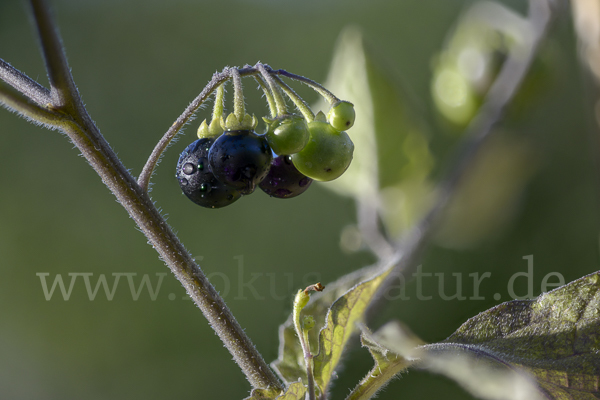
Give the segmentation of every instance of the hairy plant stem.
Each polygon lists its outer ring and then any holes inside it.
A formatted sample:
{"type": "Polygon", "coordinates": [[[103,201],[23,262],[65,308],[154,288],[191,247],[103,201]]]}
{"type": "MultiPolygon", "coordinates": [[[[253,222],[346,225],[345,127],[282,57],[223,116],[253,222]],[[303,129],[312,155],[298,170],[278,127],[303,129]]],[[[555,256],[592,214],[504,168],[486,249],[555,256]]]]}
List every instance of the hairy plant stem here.
{"type": "Polygon", "coordinates": [[[285,115],[288,113],[286,104],[282,94],[281,88],[277,84],[274,80],[272,76],[268,73],[264,65],[260,64],[257,64],[257,68],[260,73],[262,77],[267,83],[273,96],[274,101],[277,112],[277,116],[285,115]]]}
{"type": "Polygon", "coordinates": [[[200,309],[243,371],[251,384],[257,388],[281,388],[281,384],[267,365],[228,308],[223,300],[157,210],[147,193],[142,189],[119,161],[106,142],[102,139],[94,140],[99,137],[99,132],[81,127],[73,122],[61,128],[72,140],[146,236],[161,258],[166,263],[200,309]]]}
{"type": "Polygon", "coordinates": [[[311,80],[311,79],[291,73],[282,69],[274,70],[266,64],[265,67],[269,73],[276,75],[281,75],[300,82],[305,84],[310,87],[318,93],[331,105],[332,105],[340,101],[336,96],[324,87],[318,83],[311,80]]]}
{"type": "Polygon", "coordinates": [[[277,109],[275,104],[273,95],[270,90],[267,83],[264,80],[261,75],[255,75],[254,78],[259,85],[263,92],[268,104],[271,118],[275,118],[277,115],[277,109]]]}
{"type": "Polygon", "coordinates": [[[50,103],[51,101],[50,91],[22,73],[5,61],[0,59],[0,80],[11,86],[30,99],[42,107],[50,103]]]}
{"type": "Polygon", "coordinates": [[[246,114],[244,100],[241,76],[236,68],[230,68],[230,74],[231,74],[234,86],[234,113],[238,120],[238,121],[242,122],[246,114]]]}
{"type": "Polygon", "coordinates": [[[8,107],[31,119],[62,131],[69,137],[146,236],[161,258],[171,270],[203,313],[242,370],[253,387],[283,389],[282,385],[267,365],[219,295],[160,214],[145,190],[125,168],[88,115],[73,81],[56,27],[44,0],[31,0],[31,6],[51,86],[50,92],[4,62],[0,62],[0,78],[17,90],[12,90],[5,84],[0,85],[0,99],[8,107]]]}
{"type": "Polygon", "coordinates": [[[61,114],[51,109],[42,106],[38,103],[21,92],[5,83],[0,80],[0,104],[11,111],[19,113],[33,123],[44,125],[50,129],[54,129],[53,123],[61,118],[62,118],[61,114]]]}
{"type": "Polygon", "coordinates": [[[293,316],[294,328],[302,349],[307,373],[307,379],[308,387],[307,394],[308,400],[316,400],[315,382],[312,368],[313,356],[310,350],[308,335],[308,330],[305,329],[301,320],[301,312],[310,297],[307,291],[299,291],[295,298],[293,306],[293,316]]]}
{"type": "Polygon", "coordinates": [[[308,122],[312,122],[315,117],[309,105],[290,87],[277,76],[274,76],[273,79],[282,89],[292,101],[299,110],[300,110],[304,117],[308,122]]]}

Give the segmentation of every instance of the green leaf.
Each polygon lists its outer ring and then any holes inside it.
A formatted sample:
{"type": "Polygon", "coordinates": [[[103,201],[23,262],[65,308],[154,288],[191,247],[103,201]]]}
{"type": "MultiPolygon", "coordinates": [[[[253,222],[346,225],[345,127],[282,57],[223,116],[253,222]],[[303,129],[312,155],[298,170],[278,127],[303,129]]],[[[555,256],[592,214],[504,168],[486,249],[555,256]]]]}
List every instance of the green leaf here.
{"type": "Polygon", "coordinates": [[[283,394],[275,399],[280,400],[299,400],[303,399],[306,392],[306,388],[303,383],[299,382],[295,382],[290,385],[287,389],[284,394],[283,394]]]}
{"type": "MultiPolygon", "coordinates": [[[[306,315],[312,315],[316,322],[315,328],[309,330],[309,340],[313,353],[318,352],[318,333],[320,328],[324,326],[326,313],[334,301],[345,293],[351,288],[364,281],[372,277],[381,271],[378,266],[373,266],[364,268],[347,275],[332,283],[326,284],[326,289],[322,292],[312,294],[310,302],[305,307],[302,312],[306,315]]],[[[296,382],[299,378],[307,385],[306,369],[304,365],[304,359],[302,349],[294,329],[292,317],[291,314],[287,321],[279,327],[279,332],[280,346],[278,359],[271,364],[274,369],[286,383],[296,382]]]]}
{"type": "Polygon", "coordinates": [[[504,303],[478,315],[465,323],[451,336],[443,342],[446,347],[465,348],[498,360],[511,366],[522,368],[532,374],[537,380],[539,385],[550,399],[588,399],[600,398],[600,272],[596,272],[540,296],[533,300],[521,300],[504,303]]]}
{"type": "MultiPolygon", "coordinates": [[[[430,136],[425,121],[408,101],[406,91],[393,73],[382,68],[383,63],[369,51],[358,28],[350,26],[341,32],[334,53],[328,77],[324,85],[339,97],[353,103],[356,114],[355,125],[347,131],[355,146],[353,161],[347,171],[339,178],[323,186],[340,194],[350,196],[360,201],[371,202],[376,205],[380,189],[390,189],[393,199],[383,203],[386,212],[384,222],[393,236],[410,226],[429,205],[423,197],[432,190],[428,177],[434,165],[434,159],[429,148],[430,136]],[[403,203],[404,209],[398,212],[398,203],[403,203]]],[[[329,105],[323,101],[314,107],[327,112],[329,105]]],[[[386,196],[385,190],[381,195],[386,196]]]]}
{"type": "MultiPolygon", "coordinates": [[[[445,375],[459,383],[468,391],[479,398],[494,400],[591,400],[600,398],[600,272],[596,272],[531,300],[520,300],[503,303],[474,317],[461,326],[453,335],[441,343],[418,346],[418,340],[406,334],[406,330],[397,323],[390,322],[370,337],[369,348],[377,363],[385,366],[390,360],[384,349],[389,349],[408,363],[414,360],[413,366],[421,367],[445,375]]],[[[373,393],[384,384],[380,381],[373,380],[366,383],[375,386],[373,393]]],[[[351,399],[367,399],[366,395],[351,399]]],[[[353,393],[363,389],[358,387],[353,393]]]]}
{"type": "Polygon", "coordinates": [[[267,389],[255,389],[251,391],[251,396],[243,400],[302,400],[306,392],[306,387],[300,382],[295,382],[288,386],[284,393],[280,394],[282,392],[277,392],[267,389]]]}
{"type": "MultiPolygon", "coordinates": [[[[334,53],[328,77],[324,85],[339,97],[353,103],[356,114],[355,124],[348,132],[355,144],[355,157],[352,165],[344,176],[326,186],[350,195],[359,196],[372,186],[374,176],[380,178],[375,180],[383,187],[393,185],[407,178],[426,177],[433,167],[433,160],[428,147],[429,134],[425,123],[408,101],[406,92],[393,74],[381,67],[383,63],[369,51],[363,40],[361,31],[355,27],[348,27],[341,32],[334,53]]],[[[316,108],[323,108],[326,113],[328,106],[323,101],[316,108]]]]}
{"type": "Polygon", "coordinates": [[[476,347],[445,343],[422,346],[420,366],[437,373],[442,374],[457,382],[470,393],[479,398],[489,400],[544,400],[548,399],[538,388],[534,378],[525,371],[487,353],[476,347]]]}
{"type": "Polygon", "coordinates": [[[245,400],[272,400],[276,398],[280,398],[277,396],[282,392],[275,390],[268,389],[264,389],[256,388],[258,389],[253,389],[250,396],[244,399],[245,400]]]}
{"type": "MultiPolygon", "coordinates": [[[[403,357],[408,366],[424,368],[432,372],[442,374],[454,380],[470,393],[479,398],[490,400],[541,400],[545,399],[538,389],[532,377],[524,371],[514,368],[498,359],[490,356],[473,347],[466,345],[446,344],[446,343],[426,345],[421,345],[422,341],[395,320],[383,326],[373,335],[372,339],[379,347],[390,350],[399,356],[403,357]]],[[[387,383],[383,379],[370,381],[374,391],[378,390],[387,383]]],[[[348,399],[356,400],[369,398],[365,396],[351,397],[356,393],[360,394],[363,388],[358,386],[348,399]]],[[[390,370],[389,375],[396,371],[390,370]]]]}
{"type": "Polygon", "coordinates": [[[333,374],[340,361],[345,346],[356,329],[356,323],[360,322],[367,308],[380,285],[389,273],[389,269],[383,273],[369,280],[355,286],[335,301],[327,313],[326,324],[319,333],[319,352],[313,359],[315,380],[321,391],[326,393],[333,374]]]}
{"type": "Polygon", "coordinates": [[[361,327],[363,332],[361,336],[361,344],[369,350],[375,362],[374,366],[347,398],[347,400],[371,399],[376,393],[387,385],[394,376],[407,369],[411,365],[412,360],[398,354],[379,344],[377,339],[370,333],[366,327],[361,327]]]}

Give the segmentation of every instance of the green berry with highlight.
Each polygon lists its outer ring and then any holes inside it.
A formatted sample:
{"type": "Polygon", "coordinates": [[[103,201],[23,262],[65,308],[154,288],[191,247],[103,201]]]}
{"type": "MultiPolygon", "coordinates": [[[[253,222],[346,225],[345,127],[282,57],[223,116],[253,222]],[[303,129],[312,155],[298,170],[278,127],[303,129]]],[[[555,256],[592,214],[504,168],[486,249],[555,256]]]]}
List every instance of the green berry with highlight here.
{"type": "Polygon", "coordinates": [[[335,179],[342,175],[350,165],[353,157],[354,145],[346,132],[337,130],[328,123],[317,121],[313,121],[308,124],[310,135],[310,139],[304,148],[299,152],[292,155],[292,162],[299,172],[310,178],[320,181],[330,181],[335,179]]]}
{"type": "Polygon", "coordinates": [[[266,134],[266,138],[272,150],[279,155],[292,155],[302,150],[308,142],[310,136],[308,126],[304,118],[296,115],[285,115],[276,119],[270,123],[266,134]]]}
{"type": "Polygon", "coordinates": [[[345,101],[339,101],[332,105],[327,115],[327,119],[332,127],[339,131],[344,131],[350,128],[354,125],[355,117],[355,113],[354,106],[352,103],[345,101]]]}

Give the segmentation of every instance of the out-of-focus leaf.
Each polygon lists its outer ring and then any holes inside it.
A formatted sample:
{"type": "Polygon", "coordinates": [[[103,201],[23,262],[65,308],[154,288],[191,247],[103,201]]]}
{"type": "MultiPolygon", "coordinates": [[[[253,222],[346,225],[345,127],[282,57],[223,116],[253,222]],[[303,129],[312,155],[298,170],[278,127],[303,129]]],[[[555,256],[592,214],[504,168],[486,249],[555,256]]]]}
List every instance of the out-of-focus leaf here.
{"type": "MultiPolygon", "coordinates": [[[[355,145],[354,159],[345,174],[324,186],[341,194],[351,196],[360,201],[378,203],[380,188],[399,187],[403,196],[422,195],[421,191],[411,189],[424,185],[430,187],[426,182],[434,163],[428,144],[429,139],[424,121],[419,119],[418,114],[409,104],[406,94],[397,80],[393,79],[375,58],[365,48],[360,30],[352,27],[344,30],[341,34],[336,47],[329,75],[324,85],[338,96],[353,103],[356,111],[356,122],[348,132],[355,145]]],[[[404,203],[412,205],[421,203],[422,199],[404,203]]],[[[321,102],[316,108],[327,109],[325,102],[321,102]]],[[[388,213],[393,217],[397,213],[388,213]]],[[[394,207],[400,206],[397,202],[394,207]]],[[[394,225],[395,221],[389,221],[394,225]]]]}
{"type": "Polygon", "coordinates": [[[434,103],[441,115],[461,129],[468,125],[477,112],[486,94],[493,83],[504,61],[511,52],[522,51],[522,46],[530,40],[531,32],[528,20],[510,9],[496,2],[483,1],[474,3],[460,18],[455,29],[450,35],[444,50],[436,56],[431,89],[434,103]]]}
{"type": "MultiPolygon", "coordinates": [[[[367,196],[376,192],[378,187],[377,177],[378,171],[376,142],[374,128],[374,110],[366,70],[366,57],[362,44],[362,34],[355,28],[346,28],[340,35],[333,57],[328,78],[323,85],[342,99],[347,100],[354,104],[356,119],[353,127],[347,131],[355,145],[354,157],[351,164],[347,171],[340,177],[324,186],[341,194],[357,197],[367,196]]],[[[322,100],[314,109],[321,109],[326,113],[330,106],[322,100]]]]}
{"type": "MultiPolygon", "coordinates": [[[[303,310],[303,314],[308,315],[312,315],[316,322],[315,328],[309,330],[309,340],[313,353],[317,353],[318,335],[319,329],[325,325],[325,317],[333,302],[357,284],[371,278],[381,271],[380,267],[376,265],[361,269],[345,276],[334,282],[326,285],[326,289],[322,292],[318,292],[311,295],[311,299],[303,310]]],[[[300,377],[305,384],[307,383],[306,371],[302,349],[294,329],[292,315],[279,327],[279,337],[280,343],[278,359],[270,364],[284,381],[288,383],[296,382],[300,377]]]]}
{"type": "Polygon", "coordinates": [[[574,0],[570,2],[572,7],[572,13],[574,24],[581,48],[580,56],[590,70],[594,75],[597,82],[600,83],[600,48],[598,44],[600,40],[600,3],[591,1],[581,0],[574,0]]]}
{"type": "Polygon", "coordinates": [[[335,301],[327,313],[326,324],[319,333],[319,353],[313,358],[315,382],[323,392],[327,392],[333,374],[341,358],[344,349],[356,328],[356,323],[362,319],[365,311],[380,285],[389,273],[389,269],[367,281],[361,283],[355,286],[335,301]]]}

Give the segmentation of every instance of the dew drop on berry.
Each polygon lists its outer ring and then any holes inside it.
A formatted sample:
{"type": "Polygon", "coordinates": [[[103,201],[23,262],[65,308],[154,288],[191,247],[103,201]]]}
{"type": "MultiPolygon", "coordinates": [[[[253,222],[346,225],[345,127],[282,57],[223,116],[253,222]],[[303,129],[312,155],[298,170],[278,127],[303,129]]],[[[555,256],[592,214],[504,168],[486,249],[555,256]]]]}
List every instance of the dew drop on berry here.
{"type": "Polygon", "coordinates": [[[306,177],[305,177],[301,179],[298,184],[300,187],[304,187],[310,184],[312,180],[310,178],[306,177]]]}
{"type": "Polygon", "coordinates": [[[211,186],[210,185],[206,183],[202,183],[199,188],[201,192],[206,193],[207,193],[211,190],[211,186]]]}
{"type": "Polygon", "coordinates": [[[207,155],[215,139],[203,138],[191,143],[181,154],[177,166],[177,175],[178,181],[183,193],[192,201],[201,206],[209,208],[221,208],[233,203],[241,197],[241,193],[237,190],[226,185],[217,180],[213,173],[208,166],[207,155]]]}
{"type": "Polygon", "coordinates": [[[297,196],[307,190],[313,180],[305,176],[299,172],[291,161],[289,156],[279,156],[272,161],[270,170],[267,176],[258,186],[267,194],[273,197],[280,198],[291,198],[297,196]]]}
{"type": "Polygon", "coordinates": [[[194,165],[190,163],[185,163],[182,169],[182,171],[187,175],[192,175],[195,171],[196,169],[194,165]]]}

